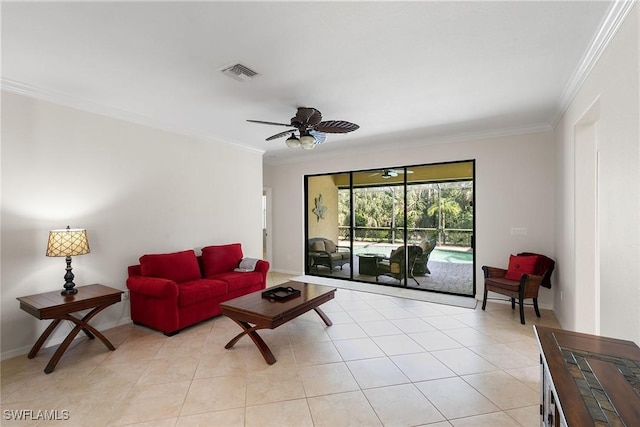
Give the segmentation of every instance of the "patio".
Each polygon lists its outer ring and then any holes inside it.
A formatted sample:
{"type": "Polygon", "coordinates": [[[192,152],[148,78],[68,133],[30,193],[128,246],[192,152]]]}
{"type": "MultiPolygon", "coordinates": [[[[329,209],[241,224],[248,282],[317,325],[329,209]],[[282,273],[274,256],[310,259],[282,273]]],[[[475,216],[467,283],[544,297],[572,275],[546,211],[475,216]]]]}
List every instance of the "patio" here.
{"type": "MultiPolygon", "coordinates": [[[[432,253],[428,265],[431,273],[423,276],[415,276],[418,284],[410,277],[406,287],[410,288],[464,295],[473,296],[473,256],[468,248],[437,248],[432,253]]],[[[375,276],[360,274],[358,254],[377,254],[389,256],[391,250],[397,248],[398,245],[382,244],[368,244],[361,242],[354,242],[353,266],[349,264],[344,265],[343,269],[337,268],[331,274],[326,268],[320,268],[315,274],[322,276],[341,278],[350,278],[352,267],[354,272],[354,280],[371,283],[385,284],[399,286],[400,282],[392,277],[384,276],[378,276],[378,283],[375,276]]],[[[347,241],[340,244],[347,246],[347,241]]]]}

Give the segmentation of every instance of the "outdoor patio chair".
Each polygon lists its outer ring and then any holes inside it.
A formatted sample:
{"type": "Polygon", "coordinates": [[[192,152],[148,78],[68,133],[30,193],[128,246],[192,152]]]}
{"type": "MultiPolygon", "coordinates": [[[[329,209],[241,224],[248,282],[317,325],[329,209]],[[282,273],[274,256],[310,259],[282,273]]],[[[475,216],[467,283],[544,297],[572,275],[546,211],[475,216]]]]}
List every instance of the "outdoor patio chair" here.
{"type": "Polygon", "coordinates": [[[510,256],[509,266],[507,270],[495,267],[483,266],[485,285],[482,309],[485,311],[488,291],[494,292],[510,297],[512,309],[515,309],[516,297],[520,308],[520,318],[521,324],[525,324],[523,301],[525,299],[532,298],[535,312],[538,318],[540,314],[537,301],[540,286],[551,288],[550,278],[556,263],[551,259],[543,255],[526,252],[510,256]]]}
{"type": "MultiPolygon", "coordinates": [[[[379,258],[377,264],[376,281],[379,281],[379,276],[386,275],[394,278],[402,283],[402,281],[405,277],[405,249],[403,245],[397,249],[392,251],[389,258],[379,258]]],[[[407,247],[408,253],[408,277],[410,277],[419,285],[418,281],[414,275],[414,270],[417,262],[422,253],[422,247],[415,245],[411,245],[407,247]]]]}
{"type": "Polygon", "coordinates": [[[329,268],[330,273],[332,273],[334,268],[339,266],[341,270],[344,264],[350,263],[351,259],[350,247],[336,245],[332,240],[319,237],[308,239],[308,256],[309,268],[314,268],[317,270],[318,266],[325,266],[329,268]]]}
{"type": "Polygon", "coordinates": [[[429,241],[425,240],[419,245],[422,250],[422,254],[417,257],[414,268],[413,273],[414,274],[419,276],[423,276],[427,274],[431,274],[427,264],[428,264],[430,253],[435,249],[436,245],[436,238],[429,241]]]}

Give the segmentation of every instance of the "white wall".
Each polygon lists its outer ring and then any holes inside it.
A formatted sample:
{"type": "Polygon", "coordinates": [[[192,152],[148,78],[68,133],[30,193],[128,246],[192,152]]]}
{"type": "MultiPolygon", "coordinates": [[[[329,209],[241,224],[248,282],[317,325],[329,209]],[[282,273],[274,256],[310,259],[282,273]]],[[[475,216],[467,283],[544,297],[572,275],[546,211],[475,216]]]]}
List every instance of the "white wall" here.
{"type": "MultiPolygon", "coordinates": [[[[556,249],[560,266],[558,273],[563,286],[556,290],[556,313],[563,328],[631,340],[640,344],[640,235],[640,6],[636,4],[585,82],[555,129],[558,185],[557,186],[556,249]],[[594,230],[583,230],[584,213],[574,207],[576,189],[593,178],[590,171],[575,165],[585,159],[584,146],[575,145],[588,143],[576,130],[586,119],[595,121],[594,131],[595,145],[599,159],[596,188],[597,196],[591,195],[591,202],[595,209],[599,226],[594,230]],[[596,279],[599,289],[580,279],[582,271],[594,271],[588,257],[574,256],[582,250],[574,246],[586,235],[593,235],[591,244],[597,245],[596,279]],[[596,325],[593,318],[601,320],[596,325]]],[[[585,203],[579,196],[578,203],[585,203]]]]}
{"type": "MultiPolygon", "coordinates": [[[[241,242],[246,256],[260,257],[262,253],[262,154],[220,143],[206,142],[9,93],[3,92],[2,106],[1,317],[1,349],[3,358],[27,352],[48,323],[34,318],[19,308],[17,297],[63,288],[65,268],[64,258],[46,258],[45,250],[49,230],[68,226],[87,229],[91,253],[72,258],[76,284],[100,283],[125,290],[126,269],[145,253],[167,252],[224,243],[241,242]]],[[[94,322],[98,329],[129,321],[129,302],[121,302],[97,316],[94,322]]],[[[65,326],[50,342],[59,342],[70,328],[65,326]]]]}
{"type": "MultiPolygon", "coordinates": [[[[311,174],[475,159],[476,163],[476,211],[477,297],[481,299],[483,289],[481,265],[507,266],[509,254],[524,251],[540,252],[554,258],[554,161],[553,136],[551,132],[536,133],[456,142],[443,144],[421,145],[382,152],[370,152],[365,155],[345,155],[333,158],[321,158],[321,147],[309,153],[309,161],[275,166],[265,165],[264,172],[265,185],[273,189],[273,270],[298,274],[304,271],[304,245],[303,178],[305,174],[311,174]],[[527,227],[528,236],[510,236],[511,227],[527,227]]],[[[553,307],[553,291],[543,288],[540,293],[540,305],[549,308],[553,307]]]]}

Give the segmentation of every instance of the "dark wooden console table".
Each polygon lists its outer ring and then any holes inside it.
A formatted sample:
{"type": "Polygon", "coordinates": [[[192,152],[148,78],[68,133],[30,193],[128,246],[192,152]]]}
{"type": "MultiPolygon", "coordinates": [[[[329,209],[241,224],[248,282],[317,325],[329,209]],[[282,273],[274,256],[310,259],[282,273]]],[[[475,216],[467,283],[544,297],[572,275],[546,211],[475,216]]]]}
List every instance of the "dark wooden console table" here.
{"type": "Polygon", "coordinates": [[[20,308],[39,319],[54,319],[36,342],[28,355],[29,360],[34,358],[44,343],[62,320],[69,320],[76,325],[69,333],[52,357],[44,370],[47,374],[53,371],[60,359],[75,337],[82,330],[90,340],[97,336],[111,352],[116,349],[105,336],[88,323],[92,318],[107,307],[120,301],[123,291],[98,284],[84,286],[79,286],[77,294],[65,296],[61,295],[60,290],[17,298],[20,303],[20,308]],[[70,315],[74,312],[90,309],[92,310],[81,318],[70,315]]]}
{"type": "Polygon", "coordinates": [[[640,349],[634,342],[538,326],[534,326],[541,354],[541,414],[543,426],[567,426],[571,427],[602,426],[640,426],[640,349]]]}

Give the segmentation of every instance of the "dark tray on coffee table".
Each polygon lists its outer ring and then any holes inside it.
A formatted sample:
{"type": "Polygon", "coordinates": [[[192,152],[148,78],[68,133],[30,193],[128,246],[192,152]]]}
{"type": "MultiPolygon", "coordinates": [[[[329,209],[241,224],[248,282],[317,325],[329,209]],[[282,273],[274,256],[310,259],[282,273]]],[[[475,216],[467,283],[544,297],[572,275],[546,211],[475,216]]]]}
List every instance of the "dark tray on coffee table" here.
{"type": "Polygon", "coordinates": [[[262,298],[279,301],[284,301],[298,296],[301,294],[300,290],[289,287],[277,287],[268,289],[262,292],[262,298]]]}

